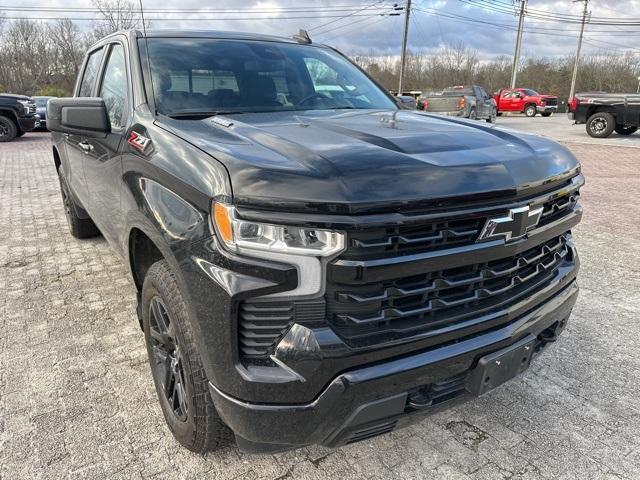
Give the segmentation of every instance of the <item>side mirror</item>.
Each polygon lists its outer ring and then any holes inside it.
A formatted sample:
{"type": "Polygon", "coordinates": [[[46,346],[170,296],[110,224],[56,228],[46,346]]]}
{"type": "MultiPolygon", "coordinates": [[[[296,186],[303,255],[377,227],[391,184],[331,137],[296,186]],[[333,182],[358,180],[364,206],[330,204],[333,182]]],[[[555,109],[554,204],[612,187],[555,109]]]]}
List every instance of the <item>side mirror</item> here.
{"type": "Polygon", "coordinates": [[[49,130],[63,133],[79,135],[96,138],[104,138],[110,130],[110,124],[105,104],[103,98],[83,97],[75,97],[73,98],[53,98],[48,101],[47,106],[47,127],[49,130]]]}

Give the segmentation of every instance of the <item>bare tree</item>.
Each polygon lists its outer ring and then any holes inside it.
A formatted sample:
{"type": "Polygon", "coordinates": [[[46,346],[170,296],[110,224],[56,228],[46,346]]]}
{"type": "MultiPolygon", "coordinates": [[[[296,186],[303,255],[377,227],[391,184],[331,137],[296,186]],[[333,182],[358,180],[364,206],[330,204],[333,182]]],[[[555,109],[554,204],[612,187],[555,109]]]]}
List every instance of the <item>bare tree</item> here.
{"type": "Polygon", "coordinates": [[[89,41],[86,34],[82,33],[76,24],[69,19],[62,19],[48,25],[48,35],[53,49],[55,53],[50,62],[50,68],[52,83],[68,92],[72,91],[80,67],[89,41]]]}
{"type": "Polygon", "coordinates": [[[116,31],[135,28],[141,25],[140,14],[139,9],[135,3],[129,0],[93,0],[94,5],[99,11],[100,16],[104,18],[96,22],[93,31],[93,38],[97,40],[116,31]]]}

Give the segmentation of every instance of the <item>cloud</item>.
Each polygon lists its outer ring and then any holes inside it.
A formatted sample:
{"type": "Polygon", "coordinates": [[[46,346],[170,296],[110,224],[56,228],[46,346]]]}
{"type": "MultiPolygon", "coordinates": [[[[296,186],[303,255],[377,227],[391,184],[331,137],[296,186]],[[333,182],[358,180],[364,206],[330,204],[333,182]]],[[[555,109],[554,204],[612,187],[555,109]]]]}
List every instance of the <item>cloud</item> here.
{"type": "MultiPolygon", "coordinates": [[[[146,0],[144,5],[153,28],[230,30],[291,36],[301,28],[307,29],[314,41],[333,45],[345,52],[364,52],[379,55],[395,55],[399,53],[404,19],[393,8],[394,3],[404,6],[404,0],[315,0],[274,0],[254,1],[220,0],[203,5],[200,0],[181,0],[178,6],[173,0],[146,0]],[[192,9],[189,13],[154,13],[152,9],[172,9],[192,9]]],[[[410,26],[409,47],[411,51],[435,51],[440,45],[463,43],[477,50],[482,59],[513,54],[517,24],[517,18],[507,0],[414,0],[410,26]]],[[[580,24],[542,21],[526,17],[523,41],[523,55],[556,57],[574,54],[580,24]]],[[[640,38],[640,28],[587,25],[584,48],[585,53],[592,53],[605,49],[621,52],[630,49],[640,55],[640,48],[636,47],[640,38]]],[[[640,10],[640,0],[599,0],[589,5],[594,17],[627,17],[640,10]]],[[[529,8],[535,12],[579,16],[581,12],[581,4],[565,0],[529,0],[529,8]]],[[[76,0],[73,5],[93,7],[90,0],[76,0]]],[[[46,2],[46,6],[62,6],[66,4],[60,0],[46,2]]],[[[14,12],[20,15],[38,15],[38,13],[14,12]]],[[[80,17],[80,13],[66,13],[71,17],[80,17]]],[[[90,22],[82,22],[86,29],[90,27],[90,22]]]]}

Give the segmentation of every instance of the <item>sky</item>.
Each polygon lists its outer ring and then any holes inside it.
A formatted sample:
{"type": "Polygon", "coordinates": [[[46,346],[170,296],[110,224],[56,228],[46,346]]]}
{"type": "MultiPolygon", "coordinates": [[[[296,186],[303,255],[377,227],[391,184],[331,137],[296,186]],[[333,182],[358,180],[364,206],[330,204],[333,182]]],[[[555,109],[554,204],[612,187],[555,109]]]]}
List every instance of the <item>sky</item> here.
{"type": "MultiPolygon", "coordinates": [[[[404,6],[404,0],[246,0],[218,0],[206,3],[201,0],[143,0],[147,18],[152,28],[177,28],[231,30],[291,36],[300,28],[307,29],[313,41],[332,45],[347,53],[358,53],[380,55],[398,55],[401,43],[404,15],[393,5],[404,6]],[[179,12],[170,13],[166,9],[183,9],[179,12]]],[[[414,0],[409,25],[409,51],[435,51],[444,44],[464,44],[477,50],[480,58],[489,59],[504,55],[513,55],[518,20],[511,0],[414,0]]],[[[529,0],[525,20],[522,53],[524,57],[531,56],[558,57],[575,53],[583,5],[582,1],[564,0],[529,0]]],[[[640,56],[640,0],[589,0],[592,22],[586,26],[584,49],[586,54],[607,51],[623,52],[628,51],[640,56]],[[637,25],[602,25],[613,22],[626,21],[637,25]]],[[[87,10],[94,7],[92,0],[1,0],[0,9],[6,17],[48,17],[95,18],[97,14],[87,10]],[[48,7],[49,11],[33,10],[48,7]]],[[[80,24],[89,29],[91,22],[85,21],[80,24]]]]}

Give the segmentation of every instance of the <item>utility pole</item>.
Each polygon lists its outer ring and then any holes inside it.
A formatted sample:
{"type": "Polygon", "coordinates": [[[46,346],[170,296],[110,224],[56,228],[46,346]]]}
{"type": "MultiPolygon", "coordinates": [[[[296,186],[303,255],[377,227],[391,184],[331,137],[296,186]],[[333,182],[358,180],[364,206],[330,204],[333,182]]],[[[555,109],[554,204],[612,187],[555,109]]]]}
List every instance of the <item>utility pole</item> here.
{"type": "Polygon", "coordinates": [[[589,0],[575,0],[573,2],[582,1],[584,5],[582,21],[580,34],[577,49],[572,78],[569,99],[573,98],[575,93],[575,89],[579,64],[582,44],[585,26],[588,14],[588,8],[589,0]]]}
{"type": "Polygon", "coordinates": [[[524,22],[525,12],[525,7],[528,0],[520,0],[520,10],[518,30],[515,50],[512,69],[511,84],[512,89],[516,87],[517,75],[520,57],[521,44],[522,40],[524,22]]]}
{"type": "Polygon", "coordinates": [[[403,79],[405,67],[408,36],[409,23],[411,8],[411,0],[406,0],[405,13],[405,18],[403,38],[400,69],[399,78],[398,95],[402,95],[403,89],[403,79]]]}

